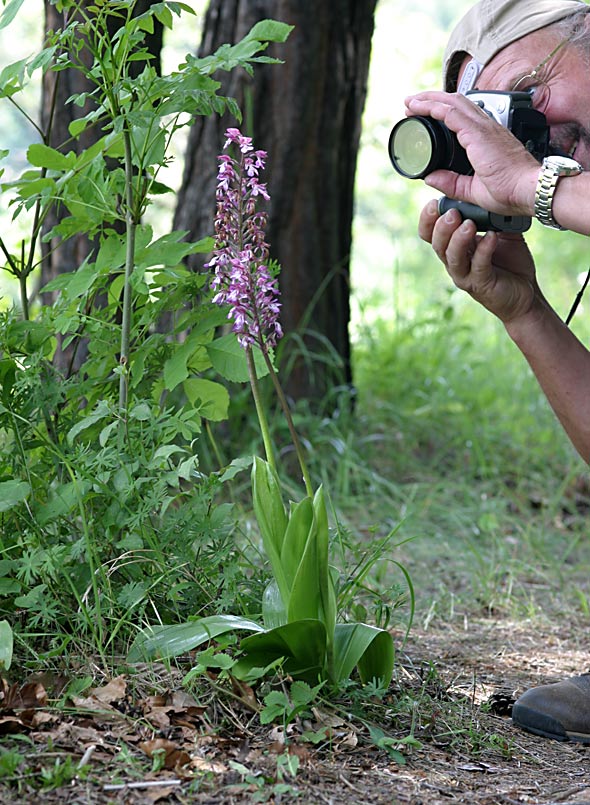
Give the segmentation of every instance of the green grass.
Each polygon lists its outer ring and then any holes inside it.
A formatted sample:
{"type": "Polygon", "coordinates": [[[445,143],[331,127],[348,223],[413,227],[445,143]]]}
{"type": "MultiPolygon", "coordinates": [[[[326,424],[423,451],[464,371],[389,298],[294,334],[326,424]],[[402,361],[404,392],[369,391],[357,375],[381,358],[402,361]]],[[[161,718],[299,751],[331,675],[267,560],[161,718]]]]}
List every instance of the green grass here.
{"type": "Polygon", "coordinates": [[[414,578],[418,607],[428,612],[434,600],[447,611],[459,600],[473,609],[530,612],[547,607],[548,600],[565,598],[578,608],[587,606],[587,577],[590,558],[584,541],[588,500],[585,465],[570,446],[523,359],[494,320],[484,312],[449,306],[395,329],[379,320],[365,331],[355,348],[355,375],[357,388],[356,455],[348,463],[360,460],[357,479],[365,478],[364,489],[351,497],[349,487],[333,495],[351,521],[358,523],[361,511],[379,530],[400,522],[397,539],[414,538],[399,554],[414,578]]]}

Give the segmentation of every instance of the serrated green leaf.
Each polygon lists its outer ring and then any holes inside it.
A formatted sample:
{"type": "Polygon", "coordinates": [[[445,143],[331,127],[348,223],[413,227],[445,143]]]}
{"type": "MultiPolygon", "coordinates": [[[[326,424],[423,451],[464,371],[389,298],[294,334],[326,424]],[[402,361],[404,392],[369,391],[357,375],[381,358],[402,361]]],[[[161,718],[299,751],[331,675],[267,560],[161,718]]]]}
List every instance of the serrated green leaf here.
{"type": "Polygon", "coordinates": [[[183,654],[216,637],[234,630],[244,630],[254,632],[263,631],[263,627],[249,619],[228,615],[217,615],[203,618],[195,622],[173,625],[155,626],[139,634],[132,645],[127,658],[129,662],[140,662],[158,657],[167,658],[183,654]]]}

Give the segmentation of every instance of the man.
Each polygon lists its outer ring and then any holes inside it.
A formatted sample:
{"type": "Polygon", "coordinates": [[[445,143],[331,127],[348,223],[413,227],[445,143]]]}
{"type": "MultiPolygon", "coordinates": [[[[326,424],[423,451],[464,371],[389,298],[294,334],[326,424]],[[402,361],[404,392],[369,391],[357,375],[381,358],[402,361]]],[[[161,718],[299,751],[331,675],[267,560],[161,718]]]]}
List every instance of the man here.
{"type": "MultiPolygon", "coordinates": [[[[444,58],[444,92],[424,92],[406,99],[407,114],[433,116],[455,132],[475,172],[468,177],[439,169],[425,178],[426,183],[449,197],[473,203],[489,211],[512,216],[535,216],[546,225],[590,234],[590,5],[574,0],[480,0],[453,30],[444,58]],[[533,105],[545,113],[554,149],[569,156],[563,163],[552,158],[542,167],[510,132],[462,94],[470,89],[507,91],[533,89],[533,105]]],[[[521,235],[491,233],[477,235],[475,225],[453,209],[440,216],[436,199],[423,208],[419,223],[419,236],[431,243],[454,283],[503,321],[506,331],[525,356],[567,434],[583,458],[590,463],[590,354],[549,305],[537,283],[533,259],[521,235]]],[[[590,743],[590,673],[529,690],[514,704],[512,721],[526,730],[546,737],[590,743]]]]}

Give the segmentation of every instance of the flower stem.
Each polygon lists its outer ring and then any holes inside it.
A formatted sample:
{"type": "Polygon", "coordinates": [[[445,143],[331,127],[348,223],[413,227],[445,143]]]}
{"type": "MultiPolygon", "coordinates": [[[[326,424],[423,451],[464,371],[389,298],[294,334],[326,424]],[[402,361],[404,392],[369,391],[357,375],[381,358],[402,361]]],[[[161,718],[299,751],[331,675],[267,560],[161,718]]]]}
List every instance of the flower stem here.
{"type": "Polygon", "coordinates": [[[291,437],[296,453],[298,459],[307,493],[309,497],[313,498],[313,489],[302,446],[296,431],[288,403],[276,372],[268,355],[267,349],[262,348],[263,356],[274,386],[282,409],[285,416],[291,437]]]}
{"type": "Polygon", "coordinates": [[[264,445],[267,461],[276,473],[276,463],[267,419],[260,395],[260,392],[253,354],[251,346],[245,346],[245,351],[251,387],[264,445]]]}

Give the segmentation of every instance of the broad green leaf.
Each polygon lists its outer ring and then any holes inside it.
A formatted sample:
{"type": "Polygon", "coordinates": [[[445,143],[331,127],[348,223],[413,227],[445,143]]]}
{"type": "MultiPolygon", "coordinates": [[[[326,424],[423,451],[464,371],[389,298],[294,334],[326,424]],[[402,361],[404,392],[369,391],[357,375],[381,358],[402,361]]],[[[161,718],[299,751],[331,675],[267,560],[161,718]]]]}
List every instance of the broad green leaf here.
{"type": "Polygon", "coordinates": [[[188,255],[206,250],[210,250],[211,242],[209,238],[195,242],[181,241],[185,233],[180,231],[176,231],[165,235],[136,252],[135,261],[136,265],[144,267],[165,266],[176,266],[188,255]]]}
{"type": "MultiPolygon", "coordinates": [[[[240,346],[234,333],[229,333],[215,340],[207,345],[207,350],[213,366],[220,375],[227,380],[234,382],[244,383],[249,381],[248,369],[244,349],[240,346]]],[[[268,371],[262,355],[258,348],[253,348],[253,354],[258,379],[266,376],[268,371]]]]}
{"type": "Polygon", "coordinates": [[[316,684],[318,680],[325,679],[326,659],[326,634],[324,626],[319,620],[309,619],[285,624],[276,628],[243,638],[240,644],[241,649],[246,653],[246,657],[239,660],[234,669],[237,675],[254,667],[265,666],[279,658],[284,658],[283,669],[294,677],[303,679],[311,684],[316,684]]]}
{"type": "Polygon", "coordinates": [[[138,635],[131,647],[127,658],[129,662],[137,662],[144,661],[158,657],[164,658],[177,656],[185,653],[218,636],[234,630],[244,630],[254,632],[263,631],[263,627],[251,620],[240,617],[228,615],[217,615],[203,618],[197,621],[183,624],[157,626],[151,627],[138,635]]]}
{"type": "Polygon", "coordinates": [[[291,32],[295,27],[282,22],[269,19],[256,23],[249,32],[244,39],[251,40],[274,42],[282,43],[286,41],[291,32]]]}
{"type": "Polygon", "coordinates": [[[70,152],[66,155],[42,143],[36,143],[29,146],[27,153],[27,158],[32,166],[61,171],[71,169],[76,161],[76,156],[74,152],[70,152]]]}
{"type": "Polygon", "coordinates": [[[283,541],[288,522],[283,503],[279,482],[275,472],[268,463],[255,456],[252,472],[253,505],[258,524],[260,529],[265,551],[271,565],[273,575],[278,585],[283,601],[286,607],[289,600],[290,586],[287,581],[281,562],[281,553],[283,541]]]}
{"type": "Polygon", "coordinates": [[[385,687],[389,684],[393,672],[394,660],[394,653],[393,640],[390,634],[384,630],[362,623],[336,624],[334,636],[334,665],[333,670],[335,683],[349,678],[356,665],[363,684],[373,679],[380,680],[385,687]]]}
{"type": "Polygon", "coordinates": [[[16,480],[0,481],[0,512],[5,512],[23,502],[30,495],[31,488],[28,482],[16,480]]]}
{"type": "Polygon", "coordinates": [[[189,400],[195,407],[200,415],[205,419],[212,421],[222,421],[227,419],[230,399],[227,389],[219,383],[205,379],[197,378],[190,378],[184,382],[183,387],[189,400]]]}
{"type": "Polygon", "coordinates": [[[108,236],[103,239],[100,245],[96,259],[95,267],[97,272],[101,273],[110,272],[123,266],[125,262],[126,252],[126,239],[117,233],[111,232],[108,236]]]}
{"type": "Polygon", "coordinates": [[[9,670],[12,661],[13,649],[13,634],[11,626],[5,619],[0,622],[0,670],[9,670]]]}

